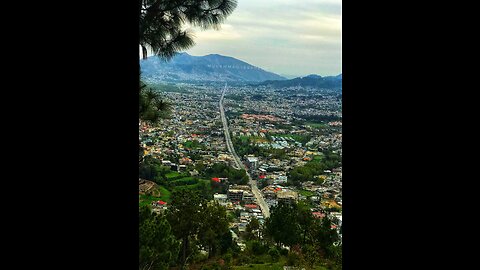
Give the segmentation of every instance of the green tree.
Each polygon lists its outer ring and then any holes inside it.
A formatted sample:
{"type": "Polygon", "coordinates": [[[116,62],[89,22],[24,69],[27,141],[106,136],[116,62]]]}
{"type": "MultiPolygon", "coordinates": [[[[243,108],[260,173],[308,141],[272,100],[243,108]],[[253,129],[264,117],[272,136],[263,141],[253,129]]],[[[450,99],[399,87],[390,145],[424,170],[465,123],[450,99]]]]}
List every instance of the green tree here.
{"type": "Polygon", "coordinates": [[[314,219],[309,206],[304,202],[302,201],[297,204],[297,219],[302,232],[303,238],[303,243],[305,243],[308,232],[312,225],[314,221],[314,219]]]}
{"type": "Polygon", "coordinates": [[[188,48],[194,45],[192,34],[183,29],[186,23],[206,29],[211,27],[217,28],[237,6],[237,0],[140,0],[140,20],[139,29],[143,58],[147,58],[147,46],[151,48],[154,53],[165,59],[171,58],[177,51],[188,48]]]}
{"type": "Polygon", "coordinates": [[[152,213],[148,206],[145,206],[140,209],[139,216],[139,269],[167,269],[170,264],[174,262],[179,249],[179,244],[172,233],[170,225],[164,216],[152,213]]]}
{"type": "Polygon", "coordinates": [[[253,217],[247,225],[246,228],[246,237],[248,240],[252,240],[259,239],[259,233],[260,225],[257,218],[253,217]]]}
{"type": "Polygon", "coordinates": [[[170,110],[171,105],[163,100],[160,95],[159,92],[150,88],[144,83],[140,80],[139,110],[139,119],[153,124],[157,123],[160,119],[168,117],[170,110]]]}
{"type": "Polygon", "coordinates": [[[177,190],[172,193],[172,201],[168,209],[167,218],[173,229],[173,233],[177,238],[182,240],[182,244],[180,258],[180,265],[184,268],[187,261],[187,258],[190,254],[189,250],[191,237],[197,234],[202,222],[202,218],[201,209],[205,202],[198,193],[198,192],[190,190],[177,190]]]}
{"type": "Polygon", "coordinates": [[[334,253],[334,244],[338,239],[338,235],[336,230],[332,228],[332,221],[327,217],[325,217],[320,220],[315,220],[309,232],[308,243],[313,245],[318,251],[322,255],[328,257],[333,257],[334,253]]]}
{"type": "Polygon", "coordinates": [[[279,204],[271,209],[271,213],[270,217],[266,221],[267,233],[274,241],[279,246],[282,244],[290,247],[294,245],[299,243],[301,238],[301,229],[300,225],[298,221],[297,208],[295,204],[289,204],[281,202],[279,204]]]}
{"type": "Polygon", "coordinates": [[[302,248],[302,252],[303,258],[309,269],[314,269],[314,265],[320,261],[319,253],[316,247],[312,245],[304,245],[302,248]]]}
{"type": "Polygon", "coordinates": [[[274,246],[269,249],[268,254],[271,258],[273,263],[278,261],[280,257],[280,253],[277,247],[274,246]]]}
{"type": "Polygon", "coordinates": [[[206,205],[202,211],[202,220],[197,237],[200,243],[207,249],[209,254],[209,258],[215,256],[220,246],[220,237],[225,235],[226,233],[230,233],[228,225],[229,225],[226,209],[222,206],[217,203],[218,202],[214,202],[206,205]]]}

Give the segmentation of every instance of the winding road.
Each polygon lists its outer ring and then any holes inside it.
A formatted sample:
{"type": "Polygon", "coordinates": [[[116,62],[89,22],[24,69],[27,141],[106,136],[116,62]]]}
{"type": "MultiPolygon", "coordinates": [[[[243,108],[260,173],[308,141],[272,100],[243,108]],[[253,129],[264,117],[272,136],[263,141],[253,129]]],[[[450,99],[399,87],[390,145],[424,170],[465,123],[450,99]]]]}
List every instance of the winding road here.
{"type": "MultiPolygon", "coordinates": [[[[230,135],[227,122],[225,115],[223,103],[225,93],[227,89],[227,85],[226,83],[220,99],[219,104],[220,111],[226,142],[227,147],[229,152],[231,153],[234,158],[235,163],[237,169],[241,169],[245,167],[244,166],[240,159],[235,151],[230,135]]],[[[268,218],[270,215],[269,208],[264,199],[262,194],[258,188],[256,181],[253,180],[246,169],[250,185],[253,193],[256,199],[257,204],[260,206],[264,218],[268,218]]]]}

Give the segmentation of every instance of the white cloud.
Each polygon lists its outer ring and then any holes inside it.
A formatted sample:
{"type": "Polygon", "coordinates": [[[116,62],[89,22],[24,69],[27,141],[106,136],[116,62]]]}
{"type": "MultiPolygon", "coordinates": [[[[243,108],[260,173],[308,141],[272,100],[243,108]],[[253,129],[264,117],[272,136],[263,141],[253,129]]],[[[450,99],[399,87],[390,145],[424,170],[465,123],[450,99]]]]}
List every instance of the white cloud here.
{"type": "Polygon", "coordinates": [[[232,56],[271,71],[285,74],[302,75],[314,73],[322,75],[333,75],[341,73],[341,0],[335,0],[246,0],[239,0],[237,8],[222,26],[220,30],[203,30],[194,28],[196,46],[187,51],[194,55],[204,55],[212,53],[217,53],[232,56]]]}

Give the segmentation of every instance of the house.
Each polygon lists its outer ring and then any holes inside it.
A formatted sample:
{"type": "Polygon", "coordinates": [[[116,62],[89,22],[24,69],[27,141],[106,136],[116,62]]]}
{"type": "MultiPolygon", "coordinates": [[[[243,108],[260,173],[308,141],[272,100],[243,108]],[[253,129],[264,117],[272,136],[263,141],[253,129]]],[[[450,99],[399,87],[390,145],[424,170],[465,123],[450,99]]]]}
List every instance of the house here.
{"type": "Polygon", "coordinates": [[[243,196],[244,192],[243,190],[235,189],[229,189],[227,192],[227,198],[232,201],[241,201],[243,200],[243,196]]]}
{"type": "Polygon", "coordinates": [[[258,158],[253,156],[247,156],[247,166],[251,169],[253,170],[257,169],[258,163],[258,158]]]}
{"type": "Polygon", "coordinates": [[[227,194],[220,194],[216,193],[215,195],[214,193],[214,200],[218,202],[221,205],[226,205],[228,201],[227,202],[228,197],[227,194]]]}
{"type": "Polygon", "coordinates": [[[254,202],[255,199],[253,193],[252,193],[248,191],[243,191],[243,201],[247,202],[245,203],[250,203],[254,202]]]}
{"type": "Polygon", "coordinates": [[[298,193],[294,191],[278,191],[277,194],[277,199],[279,202],[282,201],[288,203],[292,203],[298,201],[298,193]]]}

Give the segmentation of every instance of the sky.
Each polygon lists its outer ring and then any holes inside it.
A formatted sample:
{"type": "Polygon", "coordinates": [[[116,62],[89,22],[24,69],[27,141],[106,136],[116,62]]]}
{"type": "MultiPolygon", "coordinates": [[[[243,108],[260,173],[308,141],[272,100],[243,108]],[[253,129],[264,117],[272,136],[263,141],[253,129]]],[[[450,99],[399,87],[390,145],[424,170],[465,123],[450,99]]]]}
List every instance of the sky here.
{"type": "Polygon", "coordinates": [[[195,56],[201,56],[209,54],[219,54],[233,57],[277,74],[291,76],[304,76],[310,74],[317,74],[322,76],[337,75],[341,73],[341,0],[238,0],[238,6],[218,30],[211,29],[207,30],[191,27],[190,29],[194,34],[196,45],[185,52],[195,56]]]}

